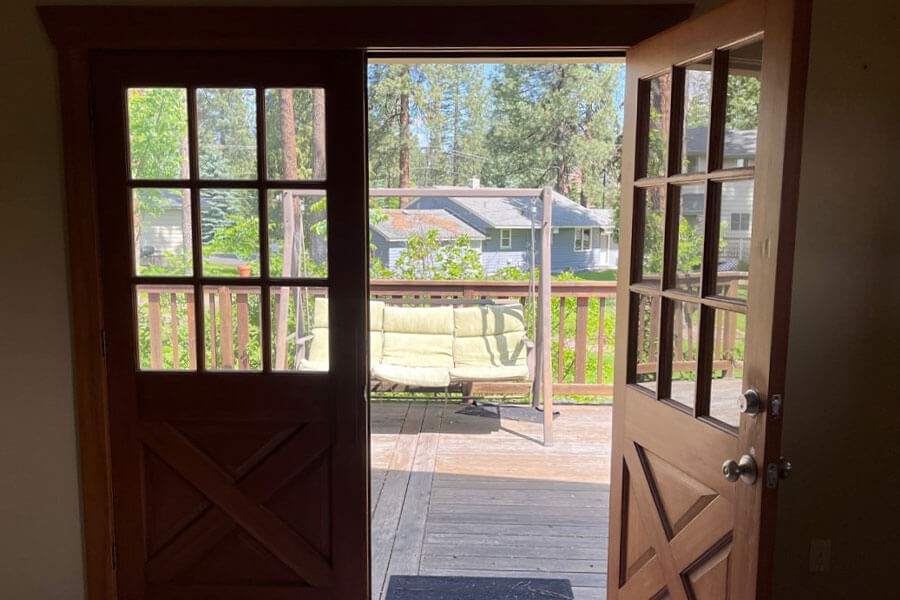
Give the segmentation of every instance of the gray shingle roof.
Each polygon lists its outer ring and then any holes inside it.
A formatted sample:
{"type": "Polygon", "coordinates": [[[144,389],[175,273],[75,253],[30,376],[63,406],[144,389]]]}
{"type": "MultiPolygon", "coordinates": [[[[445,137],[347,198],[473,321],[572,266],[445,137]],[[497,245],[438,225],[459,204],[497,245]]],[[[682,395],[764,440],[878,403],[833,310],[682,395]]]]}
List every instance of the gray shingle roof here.
{"type": "Polygon", "coordinates": [[[404,241],[415,235],[423,236],[433,229],[438,231],[438,240],[454,240],[465,234],[471,240],[486,240],[485,236],[480,232],[444,209],[408,209],[386,209],[382,211],[388,218],[382,222],[370,224],[371,228],[390,241],[404,241]]]}
{"type": "MultiPolygon", "coordinates": [[[[725,135],[725,156],[741,156],[754,155],[756,151],[757,130],[728,130],[725,135]]],[[[688,129],[686,139],[686,153],[689,155],[706,153],[707,147],[708,127],[703,127],[688,129]]]]}
{"type": "MultiPolygon", "coordinates": [[[[536,227],[540,227],[540,220],[542,212],[542,203],[540,198],[522,197],[460,197],[448,195],[449,200],[469,211],[495,228],[528,228],[532,227],[531,207],[533,202],[535,209],[534,222],[536,227]]],[[[611,228],[613,223],[613,212],[608,209],[588,209],[558,193],[553,193],[552,227],[594,227],[611,228]]]]}

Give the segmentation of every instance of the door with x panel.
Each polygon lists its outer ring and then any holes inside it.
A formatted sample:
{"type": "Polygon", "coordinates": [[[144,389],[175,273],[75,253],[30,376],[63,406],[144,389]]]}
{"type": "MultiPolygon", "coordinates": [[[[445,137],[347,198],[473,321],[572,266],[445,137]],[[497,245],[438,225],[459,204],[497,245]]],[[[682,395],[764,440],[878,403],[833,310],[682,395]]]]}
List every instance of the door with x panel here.
{"type": "Polygon", "coordinates": [[[118,597],[135,598],[362,598],[367,594],[368,496],[366,404],[366,259],[365,62],[361,53],[294,53],[133,52],[98,54],[91,59],[101,234],[104,319],[108,371],[118,597]],[[330,345],[311,353],[311,328],[329,322],[330,345]]]}
{"type": "Polygon", "coordinates": [[[784,470],[779,454],[793,246],[796,188],[808,28],[808,3],[801,0],[737,0],[647,40],[628,50],[618,306],[617,344],[608,594],[610,598],[701,600],[758,598],[769,596],[777,487],[784,470]]]}

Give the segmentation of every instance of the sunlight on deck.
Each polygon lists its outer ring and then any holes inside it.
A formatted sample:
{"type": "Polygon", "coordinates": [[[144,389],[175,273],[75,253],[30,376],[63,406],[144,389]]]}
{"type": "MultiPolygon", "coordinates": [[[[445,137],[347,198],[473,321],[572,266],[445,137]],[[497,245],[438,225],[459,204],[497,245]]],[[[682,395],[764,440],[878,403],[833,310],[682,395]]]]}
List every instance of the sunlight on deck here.
{"type": "Polygon", "coordinates": [[[373,600],[382,599],[391,575],[435,575],[562,578],[570,581],[577,600],[605,598],[612,406],[561,406],[555,425],[556,444],[548,449],[541,445],[541,416],[527,407],[503,410],[467,407],[455,402],[373,402],[371,413],[373,600]]]}

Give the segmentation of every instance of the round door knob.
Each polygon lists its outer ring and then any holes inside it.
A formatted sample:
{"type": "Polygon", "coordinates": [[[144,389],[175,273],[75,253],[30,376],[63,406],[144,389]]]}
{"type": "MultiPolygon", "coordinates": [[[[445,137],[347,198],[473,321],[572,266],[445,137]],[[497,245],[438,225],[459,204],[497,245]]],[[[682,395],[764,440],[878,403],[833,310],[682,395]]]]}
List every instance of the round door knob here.
{"type": "Polygon", "coordinates": [[[739,405],[740,411],[746,414],[753,415],[759,414],[762,409],[762,400],[758,391],[754,388],[750,388],[744,392],[739,397],[739,405]]]}
{"type": "Polygon", "coordinates": [[[738,462],[732,459],[724,461],[722,469],[723,475],[729,482],[735,482],[739,479],[750,486],[757,481],[757,465],[755,459],[750,455],[743,455],[738,462]]]}

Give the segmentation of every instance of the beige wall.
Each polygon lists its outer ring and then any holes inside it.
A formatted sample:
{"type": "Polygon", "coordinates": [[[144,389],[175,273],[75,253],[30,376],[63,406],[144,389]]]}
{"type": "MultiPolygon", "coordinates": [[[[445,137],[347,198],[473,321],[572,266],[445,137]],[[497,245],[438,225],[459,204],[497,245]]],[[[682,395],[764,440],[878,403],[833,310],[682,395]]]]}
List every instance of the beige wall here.
{"type": "Polygon", "coordinates": [[[896,2],[815,0],[808,86],[787,388],[785,398],[784,453],[794,462],[795,472],[783,486],[779,510],[776,582],[777,598],[884,598],[895,595],[897,568],[900,563],[900,503],[900,388],[897,383],[900,334],[900,215],[896,179],[900,163],[900,114],[897,100],[900,90],[895,72],[900,61],[900,8],[896,2]],[[810,539],[832,539],[830,572],[823,574],[809,572],[810,539]]]}
{"type": "MultiPolygon", "coordinates": [[[[780,598],[864,598],[848,591],[868,573],[880,576],[884,586],[897,555],[898,528],[887,506],[897,501],[898,391],[889,381],[896,370],[898,326],[894,310],[900,306],[898,204],[888,178],[900,168],[896,73],[898,10],[884,8],[893,2],[816,0],[799,225],[794,317],[791,332],[790,379],[786,395],[785,449],[797,468],[794,476],[782,487],[776,585],[780,598]],[[823,576],[808,573],[809,539],[832,539],[832,570],[823,576]]],[[[0,272],[16,285],[3,285],[0,304],[0,597],[14,599],[79,599],[83,594],[75,420],[72,389],[57,88],[53,53],[34,12],[35,0],[5,0],[0,6],[0,129],[4,149],[0,161],[0,272]]],[[[717,0],[701,0],[701,8],[715,5],[717,0]]]]}

